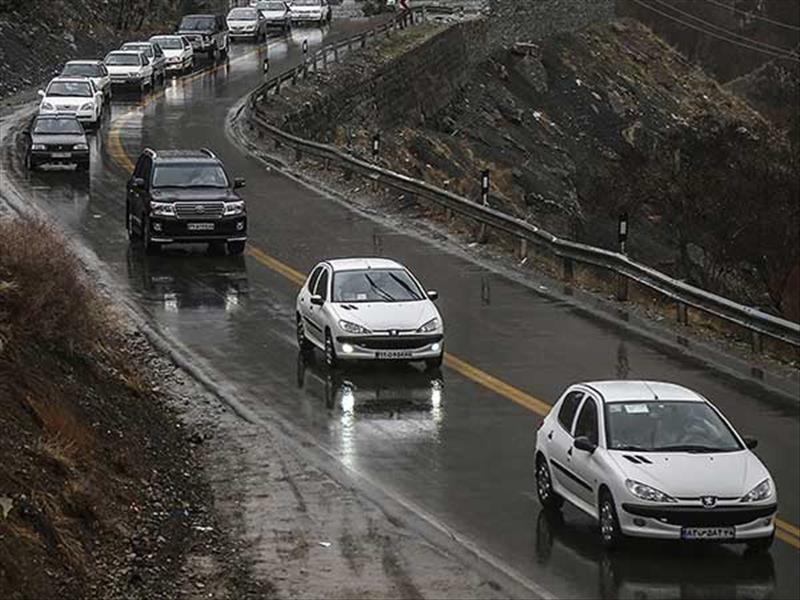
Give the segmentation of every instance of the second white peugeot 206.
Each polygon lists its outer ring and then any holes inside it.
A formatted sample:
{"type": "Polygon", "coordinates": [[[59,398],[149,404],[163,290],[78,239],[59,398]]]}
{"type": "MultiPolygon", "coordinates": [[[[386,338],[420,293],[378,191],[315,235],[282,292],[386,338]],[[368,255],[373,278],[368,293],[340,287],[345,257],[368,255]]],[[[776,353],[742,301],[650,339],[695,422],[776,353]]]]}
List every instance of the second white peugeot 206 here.
{"type": "Polygon", "coordinates": [[[741,437],[715,406],[697,393],[675,384],[639,381],[608,381],[576,384],[568,388],[543,421],[537,433],[535,456],[536,487],[541,504],[547,509],[559,509],[565,499],[598,521],[603,544],[610,549],[621,544],[627,536],[667,539],[746,543],[752,550],[767,550],[773,541],[777,498],[774,482],[766,468],[752,451],[757,441],[741,437]]]}
{"type": "Polygon", "coordinates": [[[378,258],[349,258],[323,261],[314,268],[297,297],[297,337],[301,350],[307,351],[316,346],[324,351],[327,364],[334,368],[340,360],[387,360],[424,361],[429,369],[439,368],[442,364],[444,332],[442,317],[434,303],[438,296],[435,291],[425,291],[421,284],[406,268],[394,261],[378,258]]]}

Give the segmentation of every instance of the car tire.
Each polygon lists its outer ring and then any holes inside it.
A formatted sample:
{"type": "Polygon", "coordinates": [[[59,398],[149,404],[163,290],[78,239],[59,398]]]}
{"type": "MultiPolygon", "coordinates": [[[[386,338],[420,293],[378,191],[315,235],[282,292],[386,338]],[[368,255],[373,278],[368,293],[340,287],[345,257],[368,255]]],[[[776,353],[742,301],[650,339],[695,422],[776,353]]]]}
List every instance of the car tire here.
{"type": "Polygon", "coordinates": [[[304,327],[300,313],[296,314],[296,331],[298,347],[301,354],[307,356],[311,351],[313,347],[305,335],[304,327]]]}
{"type": "Polygon", "coordinates": [[[30,154],[26,154],[25,162],[25,166],[28,171],[32,172],[37,170],[38,166],[38,164],[33,160],[31,155],[30,154]]]}
{"type": "Polygon", "coordinates": [[[535,475],[536,481],[537,495],[540,503],[545,510],[558,511],[562,508],[564,499],[554,491],[549,466],[546,459],[542,455],[538,455],[536,462],[536,470],[535,475]]]}
{"type": "Polygon", "coordinates": [[[141,220],[142,226],[142,237],[145,253],[149,255],[157,254],[161,248],[161,244],[157,243],[151,241],[149,219],[145,216],[141,220]]]}
{"type": "Polygon", "coordinates": [[[775,535],[774,530],[771,535],[764,537],[748,540],[746,543],[747,553],[758,554],[767,552],[773,544],[775,535]]]}
{"type": "Polygon", "coordinates": [[[126,206],[126,228],[128,236],[129,242],[134,242],[140,239],[140,234],[136,232],[133,221],[129,206],[126,206]]]}
{"type": "Polygon", "coordinates": [[[78,162],[76,165],[76,171],[80,173],[88,173],[90,168],[90,164],[89,161],[81,161],[83,162],[78,162]]]}
{"type": "Polygon", "coordinates": [[[325,362],[329,369],[336,369],[338,366],[338,359],[330,330],[326,330],[325,335],[325,362]]]}
{"type": "Polygon", "coordinates": [[[232,241],[227,243],[227,250],[230,255],[240,255],[244,252],[246,245],[246,241],[232,241]]]}
{"type": "Polygon", "coordinates": [[[625,536],[622,532],[617,514],[615,502],[610,492],[606,489],[602,489],[599,500],[599,521],[601,540],[603,547],[607,550],[611,551],[620,549],[624,544],[625,540],[625,536]]]}

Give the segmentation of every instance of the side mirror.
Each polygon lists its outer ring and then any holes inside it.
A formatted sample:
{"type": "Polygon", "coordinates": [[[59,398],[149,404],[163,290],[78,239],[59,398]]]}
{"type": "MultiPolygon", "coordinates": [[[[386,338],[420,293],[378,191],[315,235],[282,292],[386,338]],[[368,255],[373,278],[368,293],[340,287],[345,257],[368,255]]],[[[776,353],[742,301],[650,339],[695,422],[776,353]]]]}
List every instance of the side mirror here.
{"type": "Polygon", "coordinates": [[[45,92],[42,90],[38,90],[37,93],[41,98],[44,98],[45,96],[45,92]]]}
{"type": "Polygon", "coordinates": [[[145,186],[145,181],[142,177],[136,177],[131,180],[131,187],[134,189],[140,190],[144,188],[145,186]]]}
{"type": "Polygon", "coordinates": [[[321,295],[314,294],[316,295],[312,295],[310,299],[310,303],[315,306],[323,306],[324,304],[324,300],[321,295]]]}
{"type": "Polygon", "coordinates": [[[246,186],[246,183],[244,178],[235,178],[234,181],[234,189],[237,189],[242,188],[246,186]]]}
{"type": "Polygon", "coordinates": [[[434,290],[429,290],[425,293],[427,293],[427,297],[432,301],[434,301],[438,300],[439,296],[438,291],[434,290]]]}
{"type": "Polygon", "coordinates": [[[743,440],[745,444],[746,448],[751,450],[756,448],[758,445],[758,440],[754,438],[750,437],[743,437],[743,440]]]}
{"type": "Polygon", "coordinates": [[[574,440],[574,447],[577,449],[591,454],[595,451],[597,447],[594,443],[590,441],[588,437],[580,436],[574,440]]]}

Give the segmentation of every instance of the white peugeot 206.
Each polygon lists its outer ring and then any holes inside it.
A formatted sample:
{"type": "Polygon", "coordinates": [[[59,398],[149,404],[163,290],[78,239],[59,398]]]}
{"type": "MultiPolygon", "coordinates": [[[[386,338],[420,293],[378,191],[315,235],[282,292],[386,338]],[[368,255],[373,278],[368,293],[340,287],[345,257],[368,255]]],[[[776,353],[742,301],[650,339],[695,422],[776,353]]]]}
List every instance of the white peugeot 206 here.
{"type": "Polygon", "coordinates": [[[333,368],[342,360],[385,360],[424,361],[428,368],[435,369],[442,365],[444,332],[442,318],[434,302],[439,295],[434,291],[426,291],[414,275],[403,266],[391,260],[376,258],[349,258],[323,261],[314,268],[297,297],[297,336],[301,351],[309,351],[315,346],[324,351],[327,364],[333,368]]]}
{"type": "Polygon", "coordinates": [[[536,434],[535,473],[538,497],[545,509],[560,509],[565,499],[599,522],[602,542],[609,549],[620,545],[627,536],[667,539],[744,543],[753,550],[765,551],[773,541],[777,498],[775,485],[767,469],[752,451],[757,441],[741,437],[716,407],[698,393],[674,384],[639,381],[608,381],[576,384],[568,388],[543,421],[536,434]]]}

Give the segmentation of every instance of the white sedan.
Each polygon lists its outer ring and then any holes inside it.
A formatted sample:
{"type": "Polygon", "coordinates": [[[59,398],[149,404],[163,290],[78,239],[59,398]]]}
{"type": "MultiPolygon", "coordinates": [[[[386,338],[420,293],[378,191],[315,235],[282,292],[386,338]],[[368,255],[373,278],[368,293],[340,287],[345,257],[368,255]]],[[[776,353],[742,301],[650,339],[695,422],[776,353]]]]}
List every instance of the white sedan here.
{"type": "Polygon", "coordinates": [[[598,521],[604,546],[611,548],[621,545],[626,536],[666,539],[745,543],[754,550],[766,550],[773,541],[777,499],[775,486],[769,472],[752,451],[756,440],[741,437],[716,407],[699,394],[675,384],[639,381],[613,381],[576,384],[567,389],[539,427],[536,439],[535,462],[536,486],[541,504],[547,509],[559,509],[565,499],[598,521]]]}
{"type": "Polygon", "coordinates": [[[40,114],[67,114],[74,115],[83,125],[94,127],[99,125],[103,107],[103,93],[97,89],[91,79],[84,77],[59,77],[52,79],[45,90],[38,91],[41,98],[39,109],[40,114]]]}
{"type": "Polygon", "coordinates": [[[186,37],[178,35],[158,35],[150,38],[149,41],[158,45],[164,53],[166,62],[166,71],[171,72],[185,73],[192,70],[194,63],[194,51],[190,42],[186,37]]]}
{"type": "Polygon", "coordinates": [[[340,360],[387,360],[424,361],[431,370],[442,365],[444,332],[442,318],[434,303],[439,295],[433,291],[426,291],[416,278],[403,266],[394,261],[376,258],[331,259],[320,263],[313,269],[298,296],[296,306],[297,336],[301,351],[308,351],[315,347],[323,349],[328,367],[334,368],[340,360]]]}

